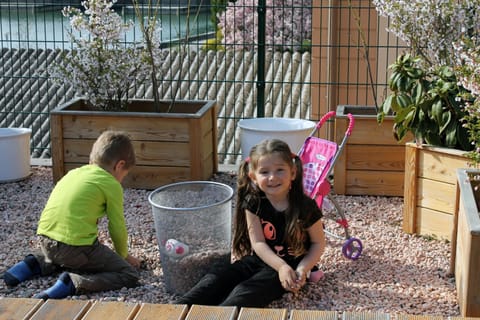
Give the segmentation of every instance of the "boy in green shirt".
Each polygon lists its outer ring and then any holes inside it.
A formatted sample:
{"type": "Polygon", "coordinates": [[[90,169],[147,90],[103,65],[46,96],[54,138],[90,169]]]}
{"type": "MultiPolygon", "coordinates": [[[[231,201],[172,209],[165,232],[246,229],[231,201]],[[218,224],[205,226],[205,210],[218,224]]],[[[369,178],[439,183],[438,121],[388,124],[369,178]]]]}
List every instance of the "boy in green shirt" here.
{"type": "Polygon", "coordinates": [[[128,238],[123,211],[123,190],[121,183],[135,163],[135,155],[130,138],[124,133],[112,131],[105,131],[97,139],[90,154],[90,164],[70,171],[56,184],[41,215],[37,230],[40,240],[41,251],[27,256],[24,260],[14,265],[3,274],[4,281],[9,286],[14,286],[37,275],[48,275],[65,269],[53,286],[35,295],[34,298],[49,299],[60,299],[81,292],[89,292],[119,289],[123,287],[136,287],[139,279],[136,268],[140,267],[140,260],[128,254],[128,238]],[[115,251],[100,243],[97,238],[98,230],[98,220],[105,216],[108,218],[108,227],[115,251]]]}

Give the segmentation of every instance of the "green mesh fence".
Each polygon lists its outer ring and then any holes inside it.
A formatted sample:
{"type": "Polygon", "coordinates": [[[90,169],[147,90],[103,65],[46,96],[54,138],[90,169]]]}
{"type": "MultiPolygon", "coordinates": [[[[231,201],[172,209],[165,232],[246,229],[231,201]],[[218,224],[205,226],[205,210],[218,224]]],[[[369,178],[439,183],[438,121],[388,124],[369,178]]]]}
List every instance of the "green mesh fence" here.
{"type": "MultiPolygon", "coordinates": [[[[269,0],[228,2],[224,0],[161,1],[161,28],[156,35],[160,39],[164,60],[161,72],[160,96],[165,99],[215,99],[219,107],[218,120],[218,148],[220,164],[237,164],[240,158],[238,121],[245,118],[262,117],[281,117],[317,120],[325,112],[333,109],[339,104],[374,104],[382,101],[386,89],[387,67],[402,48],[398,41],[385,34],[385,28],[369,1],[355,1],[269,0]]],[[[81,7],[79,1],[0,1],[1,35],[0,76],[0,127],[28,127],[32,129],[31,152],[33,158],[50,158],[49,111],[75,95],[74,88],[52,82],[48,77],[49,66],[57,60],[61,52],[72,48],[68,35],[70,29],[69,20],[61,15],[62,8],[69,6],[81,7]]],[[[138,43],[142,38],[138,22],[130,1],[116,1],[114,8],[126,21],[132,20],[136,24],[124,37],[125,44],[138,43]]],[[[152,98],[151,86],[145,85],[131,92],[132,97],[152,98]]]]}

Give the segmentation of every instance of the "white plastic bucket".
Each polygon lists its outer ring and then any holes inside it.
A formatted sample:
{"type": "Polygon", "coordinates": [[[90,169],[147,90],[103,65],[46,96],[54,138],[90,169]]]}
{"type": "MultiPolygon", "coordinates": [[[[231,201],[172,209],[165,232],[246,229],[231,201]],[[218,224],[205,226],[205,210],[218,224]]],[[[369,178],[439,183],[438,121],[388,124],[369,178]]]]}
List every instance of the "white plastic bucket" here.
{"type": "Polygon", "coordinates": [[[263,140],[273,138],[283,140],[289,145],[292,152],[297,153],[300,149],[307,138],[313,130],[316,124],[315,122],[309,120],[288,118],[267,118],[261,118],[243,119],[239,121],[238,125],[240,128],[240,145],[243,159],[245,159],[249,154],[252,147],[263,140]]]}
{"type": "Polygon", "coordinates": [[[31,129],[25,128],[0,128],[0,182],[9,182],[19,180],[27,177],[30,173],[30,143],[31,129]]]}

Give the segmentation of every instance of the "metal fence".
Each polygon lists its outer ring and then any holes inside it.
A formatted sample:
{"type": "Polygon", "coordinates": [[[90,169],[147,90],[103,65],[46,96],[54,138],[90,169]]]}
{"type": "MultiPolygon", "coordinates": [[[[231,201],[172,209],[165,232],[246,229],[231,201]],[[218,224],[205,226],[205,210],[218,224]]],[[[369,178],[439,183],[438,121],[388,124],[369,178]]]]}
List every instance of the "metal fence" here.
{"type": "MultiPolygon", "coordinates": [[[[317,120],[326,112],[335,109],[338,104],[369,105],[380,104],[386,93],[388,68],[403,47],[395,38],[386,32],[387,21],[380,19],[370,1],[268,0],[228,2],[224,0],[162,1],[160,40],[166,53],[161,90],[162,97],[167,99],[174,95],[179,99],[215,99],[219,106],[219,163],[235,164],[240,153],[237,124],[240,119],[254,117],[284,117],[317,120]],[[176,87],[177,79],[182,79],[182,86],[176,87]],[[183,51],[178,49],[184,45],[189,50],[183,51]],[[236,133],[226,135],[229,130],[236,133]]],[[[32,129],[32,158],[50,158],[49,111],[75,95],[73,88],[52,83],[45,74],[49,66],[57,59],[60,51],[72,49],[67,33],[70,28],[68,20],[60,12],[66,6],[80,7],[80,1],[65,1],[12,0],[0,2],[0,51],[0,127],[28,127],[32,129]]],[[[116,3],[114,8],[126,20],[137,21],[130,1],[123,0],[116,3]]],[[[125,37],[125,43],[138,41],[140,34],[137,24],[125,37]]],[[[319,134],[333,140],[333,125],[329,124],[319,134]]],[[[151,98],[151,90],[137,90],[134,96],[151,98]]]]}

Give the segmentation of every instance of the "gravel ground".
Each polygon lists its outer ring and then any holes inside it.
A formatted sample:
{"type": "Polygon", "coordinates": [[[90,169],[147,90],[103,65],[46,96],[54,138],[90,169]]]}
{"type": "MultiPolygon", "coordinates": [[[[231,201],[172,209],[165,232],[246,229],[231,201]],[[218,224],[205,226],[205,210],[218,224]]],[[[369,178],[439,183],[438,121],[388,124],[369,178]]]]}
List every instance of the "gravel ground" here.
{"type": "MultiPolygon", "coordinates": [[[[360,258],[354,261],[344,258],[341,251],[344,238],[328,237],[326,251],[321,260],[320,265],[326,276],[316,284],[309,284],[298,294],[287,294],[280,300],[273,303],[268,307],[295,309],[315,309],[345,311],[374,311],[395,314],[404,313],[419,315],[459,316],[454,278],[448,274],[450,251],[450,244],[444,241],[404,234],[401,228],[403,198],[393,197],[351,196],[336,196],[337,200],[346,211],[351,234],[362,241],[364,249],[360,258]]],[[[50,167],[33,167],[31,176],[19,182],[0,184],[0,213],[3,221],[0,226],[0,273],[5,270],[38,246],[35,235],[37,220],[53,186],[50,167]]],[[[68,299],[93,299],[111,301],[166,303],[173,301],[174,295],[167,293],[164,286],[162,268],[155,233],[151,207],[147,198],[150,191],[125,189],[125,210],[131,245],[131,253],[144,261],[141,273],[142,285],[136,288],[70,297],[68,299]]],[[[29,297],[54,283],[57,277],[43,277],[27,281],[12,289],[0,282],[0,297],[29,297]]],[[[235,187],[235,173],[223,172],[212,179],[235,187]]],[[[105,220],[100,223],[101,230],[99,238],[105,243],[109,243],[105,220]]],[[[332,226],[331,231],[337,232],[332,226]]]]}

